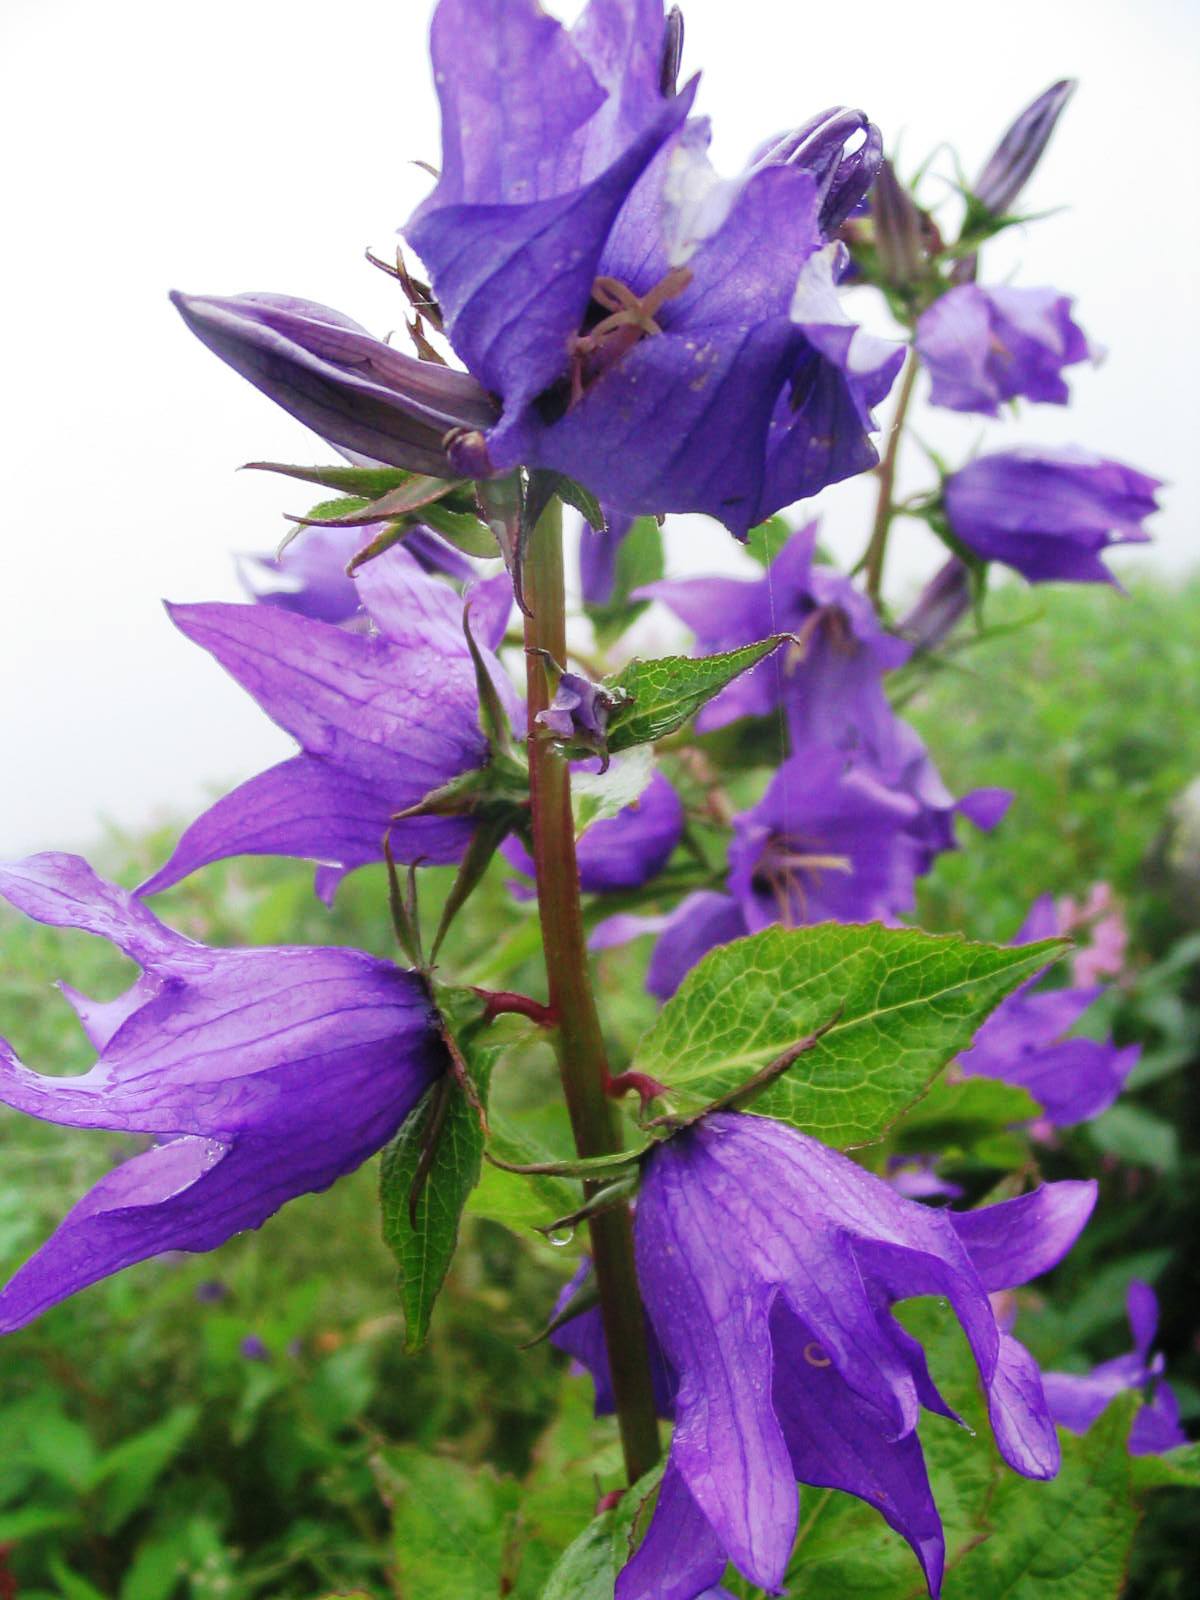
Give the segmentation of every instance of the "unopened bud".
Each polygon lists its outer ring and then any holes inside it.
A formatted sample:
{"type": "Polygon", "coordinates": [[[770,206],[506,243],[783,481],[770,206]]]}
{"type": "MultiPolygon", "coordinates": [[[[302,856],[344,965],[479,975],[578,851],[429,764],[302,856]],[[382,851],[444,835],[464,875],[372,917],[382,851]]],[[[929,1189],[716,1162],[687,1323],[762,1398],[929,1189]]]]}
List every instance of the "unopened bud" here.
{"type": "Polygon", "coordinates": [[[883,160],[871,194],[871,213],[874,226],[874,240],[880,271],[887,282],[896,287],[912,284],[921,276],[924,259],[922,217],[907,189],[900,183],[890,162],[883,160]]]}
{"type": "Polygon", "coordinates": [[[918,653],[930,652],[942,644],[969,609],[971,597],[970,575],[966,566],[957,556],[952,556],[939,570],[925,587],[910,610],[900,623],[897,630],[903,638],[911,642],[918,653]]]}
{"type": "Polygon", "coordinates": [[[1007,215],[1044,153],[1060,116],[1076,87],[1076,80],[1066,79],[1053,84],[1022,111],[1006,132],[979,174],[973,189],[973,196],[978,205],[992,215],[1007,215]]]}

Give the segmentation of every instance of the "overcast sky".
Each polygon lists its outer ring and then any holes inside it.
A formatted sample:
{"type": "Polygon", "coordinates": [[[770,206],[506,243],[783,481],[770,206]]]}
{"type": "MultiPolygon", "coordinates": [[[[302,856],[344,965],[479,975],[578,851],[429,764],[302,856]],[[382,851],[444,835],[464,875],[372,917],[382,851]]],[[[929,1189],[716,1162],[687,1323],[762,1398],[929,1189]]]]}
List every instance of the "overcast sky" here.
{"type": "MultiPolygon", "coordinates": [[[[0,0],[0,136],[6,156],[4,507],[0,623],[3,777],[0,787],[0,855],[88,843],[101,817],[135,828],[156,813],[193,811],[212,785],[241,778],[288,751],[288,744],[208,658],[173,632],[158,601],[239,598],[228,552],[273,547],[298,499],[278,480],[234,471],[247,458],[317,461],[328,452],[190,339],[165,299],[168,287],[218,293],[270,288],[339,306],[383,335],[400,321],[393,285],[362,262],[365,245],[383,250],[429,181],[409,161],[438,158],[437,116],[423,47],[431,0],[209,0],[197,7],[148,0],[0,0]]],[[[920,431],[939,447],[962,456],[981,439],[1077,441],[1170,479],[1154,559],[1175,571],[1195,561],[1200,516],[1192,416],[1198,342],[1196,152],[1200,148],[1199,9],[1188,0],[868,0],[828,7],[777,0],[688,0],[685,71],[704,70],[700,107],[714,118],[716,163],[731,172],[762,138],[836,102],[863,105],[910,167],[940,140],[955,142],[972,173],[1015,110],[1059,75],[1078,75],[1083,85],[1026,200],[1035,208],[1069,208],[993,250],[987,275],[1073,291],[1082,323],[1111,353],[1102,368],[1079,372],[1072,409],[1038,408],[1004,429],[922,411],[920,431]]],[[[828,496],[827,529],[841,551],[861,544],[866,490],[860,483],[828,496]]],[[[691,520],[671,533],[674,566],[729,555],[726,535],[691,520]]],[[[896,576],[913,583],[931,556],[916,536],[897,552],[896,576]]],[[[920,483],[920,452],[910,450],[908,483],[920,483]]]]}

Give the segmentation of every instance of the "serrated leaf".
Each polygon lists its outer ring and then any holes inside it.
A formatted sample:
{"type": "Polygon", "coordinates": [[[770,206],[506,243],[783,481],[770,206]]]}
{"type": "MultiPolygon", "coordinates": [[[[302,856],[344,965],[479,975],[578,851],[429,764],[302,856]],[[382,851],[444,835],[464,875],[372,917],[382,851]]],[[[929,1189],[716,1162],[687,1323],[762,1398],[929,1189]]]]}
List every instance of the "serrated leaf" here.
{"type": "MultiPolygon", "coordinates": [[[[399,1266],[399,1290],[406,1323],[405,1347],[410,1353],[420,1348],[426,1336],[432,1311],[454,1254],[463,1209],[480,1176],[484,1138],[479,1109],[449,1076],[433,1085],[383,1152],[380,1173],[380,1194],[383,1236],[399,1266]],[[433,1131],[437,1131],[430,1164],[420,1184],[415,1206],[409,1203],[433,1131]]],[[[488,1085],[494,1061],[505,1046],[474,1037],[470,1025],[456,1026],[457,1018],[451,1018],[458,1047],[480,1102],[486,1104],[488,1085]]],[[[439,1004],[453,1007],[456,991],[439,991],[439,1004]]],[[[478,998],[467,995],[463,1005],[480,1010],[478,998]]]]}
{"type": "Polygon", "coordinates": [[[824,1035],[755,1100],[754,1111],[787,1122],[840,1148],[876,1140],[926,1090],[946,1062],[968,1046],[976,1030],[1001,999],[1066,948],[1063,940],[1013,947],[970,942],[962,937],[871,925],[821,924],[793,930],[774,927],[711,951],[685,979],[635,1053],[634,1066],[667,1086],[671,1109],[687,1114],[734,1090],[778,1056],[824,1027],[824,1035]]]}
{"type": "Polygon", "coordinates": [[[771,653],[789,636],[780,634],[733,650],[702,657],[674,656],[645,661],[635,659],[613,677],[605,680],[605,686],[628,697],[611,714],[607,730],[607,746],[611,753],[663,738],[683,726],[697,711],[731,682],[771,653]]]}

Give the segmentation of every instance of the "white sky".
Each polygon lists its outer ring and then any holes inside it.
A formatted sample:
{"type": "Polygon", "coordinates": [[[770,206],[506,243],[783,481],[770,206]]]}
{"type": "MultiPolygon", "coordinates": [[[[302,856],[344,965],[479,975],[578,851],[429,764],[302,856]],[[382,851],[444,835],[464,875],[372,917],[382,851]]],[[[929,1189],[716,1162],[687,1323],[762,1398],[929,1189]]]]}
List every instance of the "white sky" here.
{"type": "MultiPolygon", "coordinates": [[[[361,260],[366,244],[383,251],[428,182],[408,160],[438,157],[437,119],[423,43],[431,0],[206,0],[202,7],[127,0],[0,0],[0,129],[9,235],[0,263],[5,305],[3,564],[0,573],[0,855],[87,844],[102,817],[134,828],[159,811],[191,812],[211,786],[248,776],[289,746],[209,659],[173,632],[157,601],[238,598],[228,551],[271,547],[303,498],[279,480],[233,470],[252,457],[315,462],[328,453],[188,336],[165,299],[169,286],[216,294],[267,288],[329,302],[383,333],[400,322],[395,289],[361,260]]],[[[972,173],[1017,108],[1060,75],[1084,80],[1027,201],[1072,209],[993,250],[987,274],[1074,291],[1083,325],[1112,352],[1102,369],[1079,373],[1071,410],[1042,407],[986,437],[1081,442],[1170,479],[1154,560],[1175,571],[1196,561],[1198,512],[1194,400],[1196,386],[1200,9],[1186,0],[863,0],[831,7],[771,0],[688,0],[685,72],[704,67],[701,108],[714,116],[716,162],[731,172],[763,137],[835,102],[864,105],[910,166],[941,138],[954,141],[972,173]]],[[[671,536],[675,567],[729,559],[726,535],[688,521],[671,536]]],[[[862,543],[864,485],[830,496],[832,541],[847,553],[862,543]]],[[[981,436],[976,421],[922,412],[923,435],[962,456],[981,436]]],[[[930,560],[919,540],[897,551],[896,573],[912,581],[930,560]]]]}

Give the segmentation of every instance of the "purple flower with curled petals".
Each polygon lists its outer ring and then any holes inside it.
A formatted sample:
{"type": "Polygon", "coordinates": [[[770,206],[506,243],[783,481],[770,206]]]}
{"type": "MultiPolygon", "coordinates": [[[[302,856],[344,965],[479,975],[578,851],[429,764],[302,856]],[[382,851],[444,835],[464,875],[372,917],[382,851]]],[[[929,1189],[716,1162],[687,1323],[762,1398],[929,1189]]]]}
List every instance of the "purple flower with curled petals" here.
{"type": "MultiPolygon", "coordinates": [[[[352,557],[383,531],[384,523],[351,528],[306,527],[276,555],[246,555],[238,559],[238,574],[243,587],[254,600],[334,624],[365,617],[359,588],[346,569],[352,557]]],[[[477,576],[471,561],[431,530],[415,529],[404,538],[403,549],[425,572],[441,572],[466,583],[477,576]]],[[[387,561],[394,551],[387,551],[376,560],[387,561]]]]}
{"type": "Polygon", "coordinates": [[[711,577],[660,580],[635,591],[635,598],[660,600],[692,630],[698,653],[729,651],[779,632],[796,634],[797,640],[742,674],[703,708],[696,720],[697,731],[710,731],[747,716],[765,716],[783,702],[806,718],[802,737],[840,743],[858,725],[872,726],[891,716],[881,684],[882,674],[904,664],[912,647],[883,629],[870,602],[837,570],[814,560],[818,527],[814,521],[790,537],[760,580],[711,577]]]}
{"type": "Polygon", "coordinates": [[[627,692],[597,683],[578,673],[567,670],[560,673],[550,705],[536,715],[535,722],[564,744],[585,747],[602,756],[603,764],[607,768],[607,730],[611,712],[628,700],[627,692]]]}
{"type": "Polygon", "coordinates": [[[944,481],[944,512],[952,535],[976,557],[1010,566],[1032,583],[1055,581],[1115,583],[1100,557],[1110,545],[1145,542],[1150,538],[1141,525],[1157,508],[1158,480],[1120,463],[1077,449],[1055,449],[1029,446],[979,457],[944,481]]]}
{"type": "Polygon", "coordinates": [[[171,298],[191,331],[218,357],[301,422],[344,451],[410,471],[444,477],[457,475],[447,436],[475,433],[493,423],[497,414],[494,402],[472,377],[436,363],[417,360],[376,339],[350,318],[319,304],[276,294],[254,293],[222,298],[176,294],[171,298]]]}
{"type": "Polygon", "coordinates": [[[1151,1355],[1159,1318],[1158,1298],[1145,1281],[1133,1280],[1127,1292],[1127,1314],[1135,1345],[1129,1353],[1100,1364],[1086,1374],[1051,1372],[1044,1373],[1045,1395],[1055,1422],[1078,1434],[1085,1434],[1116,1394],[1131,1390],[1141,1391],[1145,1402],[1134,1421],[1129,1438],[1129,1451],[1133,1455],[1157,1454],[1189,1442],[1180,1424],[1178,1399],[1164,1377],[1164,1357],[1160,1354],[1151,1355]]]}
{"type": "Polygon", "coordinates": [[[444,1066],[444,1051],[425,984],[414,974],[352,949],[292,948],[221,950],[195,943],[164,926],[136,898],[100,880],[78,856],[46,854],[0,868],[0,895],[37,922],[81,929],[108,939],[143,968],[132,988],[117,1000],[99,1003],[65,989],[99,1058],[92,1070],[78,1077],[46,1077],[21,1065],[9,1046],[0,1040],[0,1102],[50,1123],[152,1136],[156,1143],[104,1176],[68,1213],[55,1232],[0,1291],[0,1332],[12,1332],[71,1294],[134,1263],[170,1250],[210,1250],[243,1230],[257,1228],[290,1199],[328,1187],[387,1143],[444,1066]]]}
{"type": "Polygon", "coordinates": [[[988,290],[972,283],[952,288],[924,312],[916,325],[915,348],[932,379],[930,403],[955,410],[997,417],[1002,403],[1018,398],[1063,405],[1071,398],[1061,369],[1099,356],[1071,315],[1072,299],[1052,289],[1000,287],[988,290]]]}
{"type": "MultiPolygon", "coordinates": [[[[1025,1088],[1041,1106],[1046,1120],[1053,1126],[1071,1126],[1098,1116],[1115,1101],[1140,1054],[1140,1046],[1117,1047],[1113,1042],[1065,1036],[1103,993],[1103,985],[1038,988],[1038,974],[1001,1002],[980,1028],[970,1049],[958,1058],[957,1068],[967,1076],[990,1077],[1025,1088]]],[[[1052,896],[1044,895],[1035,902],[1012,943],[1017,945],[1057,936],[1062,932],[1052,896]]]]}
{"type": "Polygon", "coordinates": [[[830,746],[813,744],[799,748],[777,771],[759,804],[734,819],[734,836],[729,849],[729,890],[741,907],[749,932],[777,923],[792,926],[823,921],[853,922],[879,920],[890,922],[913,904],[914,862],[906,834],[918,810],[914,801],[881,785],[864,768],[848,765],[842,753],[830,746]]]}
{"type": "MultiPolygon", "coordinates": [[[[422,816],[391,823],[393,814],[415,804],[432,790],[488,761],[488,745],[479,723],[476,677],[462,628],[463,602],[449,586],[426,575],[411,556],[395,550],[362,568],[355,582],[374,631],[359,634],[289,611],[255,605],[206,604],[169,607],[175,626],[211,653],[301,747],[299,754],[244,783],[220,800],[185,831],[169,861],[139,889],[144,895],[159,892],[212,861],[243,854],[279,854],[318,861],[318,890],[329,899],[344,873],[381,858],[384,835],[389,831],[395,860],[443,863],[459,859],[473,828],[463,817],[422,816]]],[[[467,601],[484,656],[498,689],[516,710],[515,694],[491,649],[501,639],[511,605],[511,586],[504,575],[470,590],[467,601]]]]}
{"type": "MultiPolygon", "coordinates": [[[[634,1225],[639,1277],[659,1356],[674,1383],[674,1434],[656,1509],[644,1540],[618,1579],[615,1600],[692,1600],[722,1577],[728,1560],[751,1582],[776,1593],[790,1557],[798,1520],[796,1484],[839,1489],[873,1504],[914,1549],[933,1595],[940,1589],[945,1543],[915,1427],[922,1408],[954,1417],[936,1388],[920,1346],[891,1316],[891,1304],[914,1295],[945,1296],[963,1326],[977,1364],[999,1453],[1014,1470],[1033,1478],[1052,1478],[1059,1465],[1059,1446],[1036,1364],[1022,1345],[997,1325],[988,1294],[1024,1283],[1053,1267],[1072,1246],[1095,1204],[1095,1183],[1061,1182],[971,1213],[932,1208],[903,1198],[886,1182],[792,1128],[755,1116],[717,1112],[657,1148],[646,1159],[634,1225]]],[[[603,1343],[594,1309],[557,1332],[603,1383],[603,1343]]]]}
{"type": "MultiPolygon", "coordinates": [[[[581,889],[587,893],[612,893],[639,887],[661,873],[683,834],[684,808],[672,784],[657,771],[641,795],[615,815],[590,824],[577,841],[577,854],[581,889]]],[[[499,848],[511,866],[533,878],[534,862],[525,846],[511,834],[499,848]]]]}
{"type": "Polygon", "coordinates": [[[874,464],[871,409],[888,393],[902,350],[849,324],[835,294],[846,256],[828,235],[868,190],[882,156],[879,136],[861,112],[835,110],[770,143],[742,178],[722,183],[707,164],[708,126],[686,121],[696,85],[677,93],[663,57],[675,53],[659,0],[593,0],[569,33],[530,0],[442,0],[433,21],[432,52],[442,109],[443,159],[439,183],[404,230],[428,266],[450,340],[470,371],[503,402],[502,418],[485,435],[488,460],[498,472],[523,464],[564,471],[624,513],[704,510],[741,535],[773,510],[874,464]]]}

